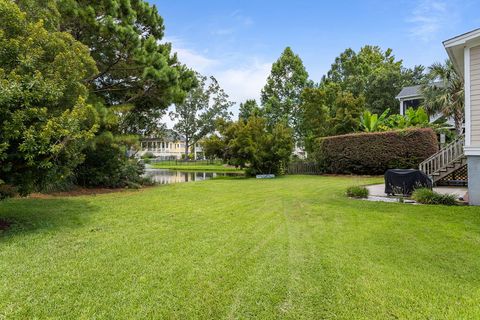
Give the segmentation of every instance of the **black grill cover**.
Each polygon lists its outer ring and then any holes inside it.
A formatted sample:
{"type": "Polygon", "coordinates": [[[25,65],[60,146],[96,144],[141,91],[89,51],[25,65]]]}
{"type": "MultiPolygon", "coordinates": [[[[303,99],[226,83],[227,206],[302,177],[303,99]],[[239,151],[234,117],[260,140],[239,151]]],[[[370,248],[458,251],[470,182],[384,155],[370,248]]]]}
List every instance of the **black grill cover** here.
{"type": "Polygon", "coordinates": [[[399,194],[406,195],[411,195],[414,190],[420,188],[432,188],[432,182],[430,178],[425,174],[421,171],[413,169],[391,169],[386,171],[385,176],[385,193],[391,195],[399,194]]]}

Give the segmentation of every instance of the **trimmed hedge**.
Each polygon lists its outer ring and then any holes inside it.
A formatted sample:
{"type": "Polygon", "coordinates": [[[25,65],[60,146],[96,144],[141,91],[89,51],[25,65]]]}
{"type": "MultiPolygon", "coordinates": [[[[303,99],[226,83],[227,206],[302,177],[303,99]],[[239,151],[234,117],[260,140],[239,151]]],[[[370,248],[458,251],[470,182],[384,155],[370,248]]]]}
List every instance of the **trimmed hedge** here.
{"type": "Polygon", "coordinates": [[[387,169],[398,168],[417,168],[420,163],[438,151],[438,143],[436,134],[431,128],[415,128],[398,131],[393,131],[369,133],[359,133],[328,137],[317,139],[315,149],[314,156],[319,164],[321,169],[326,173],[343,174],[383,174],[387,169]]]}

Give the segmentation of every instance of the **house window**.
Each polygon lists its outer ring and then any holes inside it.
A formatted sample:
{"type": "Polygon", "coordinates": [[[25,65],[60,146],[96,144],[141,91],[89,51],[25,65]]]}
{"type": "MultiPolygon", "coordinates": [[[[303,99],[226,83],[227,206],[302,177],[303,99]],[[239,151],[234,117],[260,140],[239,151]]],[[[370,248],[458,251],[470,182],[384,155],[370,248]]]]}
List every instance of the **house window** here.
{"type": "Polygon", "coordinates": [[[412,99],[410,100],[404,100],[403,104],[404,110],[403,109],[403,114],[405,114],[406,110],[410,108],[418,109],[419,107],[422,103],[422,99],[412,99]]]}

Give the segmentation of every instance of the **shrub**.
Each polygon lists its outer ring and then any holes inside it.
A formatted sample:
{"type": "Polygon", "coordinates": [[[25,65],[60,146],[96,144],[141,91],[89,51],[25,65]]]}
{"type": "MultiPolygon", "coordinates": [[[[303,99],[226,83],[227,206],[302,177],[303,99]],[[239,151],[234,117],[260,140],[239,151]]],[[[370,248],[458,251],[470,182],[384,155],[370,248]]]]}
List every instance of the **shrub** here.
{"type": "Polygon", "coordinates": [[[432,190],[424,188],[414,190],[412,197],[416,202],[424,204],[428,204],[451,205],[457,205],[457,197],[452,194],[445,194],[447,195],[437,193],[432,190]]]}
{"type": "Polygon", "coordinates": [[[13,186],[4,184],[2,180],[0,180],[0,200],[13,197],[16,195],[17,191],[13,186]]]}
{"type": "Polygon", "coordinates": [[[142,182],[142,176],[144,172],[144,165],[136,160],[127,158],[123,149],[114,145],[106,144],[97,144],[95,148],[86,150],[86,157],[85,162],[80,165],[77,169],[76,176],[78,184],[85,187],[96,187],[119,188],[128,187],[137,188],[142,182]]]}
{"type": "Polygon", "coordinates": [[[366,187],[362,186],[352,186],[347,189],[346,194],[348,197],[357,198],[368,198],[369,194],[369,190],[366,187]]]}
{"type": "Polygon", "coordinates": [[[150,159],[155,158],[155,155],[151,152],[145,152],[147,153],[143,154],[141,158],[144,159],[150,159]]]}
{"type": "Polygon", "coordinates": [[[328,137],[317,139],[315,149],[313,155],[320,166],[321,170],[327,173],[346,174],[383,174],[387,169],[396,168],[417,168],[420,163],[427,158],[438,151],[438,146],[437,137],[434,131],[429,128],[399,130],[393,131],[369,133],[359,133],[328,137]]]}
{"type": "Polygon", "coordinates": [[[233,122],[221,129],[221,133],[226,147],[225,160],[229,163],[237,167],[244,169],[247,176],[254,176],[258,174],[268,174],[283,175],[288,165],[294,147],[293,140],[293,130],[282,123],[278,123],[272,127],[268,126],[266,119],[258,117],[252,116],[246,122],[242,120],[233,122]]]}

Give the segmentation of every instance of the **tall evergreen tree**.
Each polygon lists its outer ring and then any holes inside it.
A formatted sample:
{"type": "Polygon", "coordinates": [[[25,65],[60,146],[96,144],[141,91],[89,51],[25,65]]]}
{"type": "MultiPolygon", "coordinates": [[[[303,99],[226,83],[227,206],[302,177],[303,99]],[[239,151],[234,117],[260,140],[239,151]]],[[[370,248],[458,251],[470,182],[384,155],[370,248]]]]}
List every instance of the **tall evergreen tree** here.
{"type": "Polygon", "coordinates": [[[280,57],[272,66],[271,73],[267,79],[267,83],[262,90],[261,95],[261,102],[263,107],[263,111],[269,126],[282,122],[290,127],[294,129],[297,139],[299,134],[299,126],[298,121],[299,117],[298,112],[301,101],[301,94],[304,88],[308,87],[310,83],[308,79],[309,76],[299,56],[294,53],[289,46],[283,52],[280,57]]]}
{"type": "Polygon", "coordinates": [[[127,104],[133,106],[124,117],[121,130],[125,133],[147,133],[154,132],[159,121],[170,104],[181,102],[195,81],[193,73],[179,63],[176,55],[171,52],[171,44],[161,42],[165,34],[163,20],[155,7],[143,0],[124,1],[120,0],[58,0],[58,8],[61,16],[60,29],[72,34],[74,38],[88,46],[91,54],[97,64],[98,72],[86,80],[91,88],[91,93],[102,99],[107,106],[127,104]]]}

